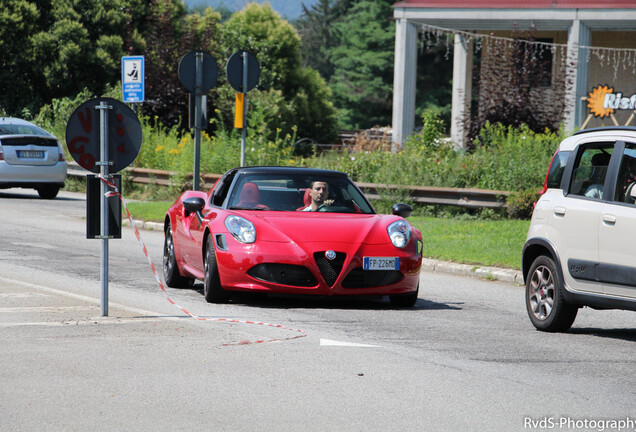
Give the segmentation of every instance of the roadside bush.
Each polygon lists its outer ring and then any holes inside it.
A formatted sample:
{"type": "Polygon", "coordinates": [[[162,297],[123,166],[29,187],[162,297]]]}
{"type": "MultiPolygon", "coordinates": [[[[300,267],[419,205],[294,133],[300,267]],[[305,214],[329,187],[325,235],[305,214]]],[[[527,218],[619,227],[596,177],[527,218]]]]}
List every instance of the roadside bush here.
{"type": "Polygon", "coordinates": [[[534,209],[534,205],[539,198],[541,189],[535,188],[529,188],[513,192],[506,198],[508,216],[513,219],[526,219],[531,217],[534,209]]]}
{"type": "Polygon", "coordinates": [[[473,186],[488,189],[515,191],[534,187],[538,188],[542,185],[552,156],[559,143],[565,136],[563,132],[552,132],[548,130],[541,134],[533,132],[525,124],[519,128],[487,123],[480,132],[476,141],[477,147],[471,156],[475,161],[474,169],[478,172],[473,176],[473,186]]]}

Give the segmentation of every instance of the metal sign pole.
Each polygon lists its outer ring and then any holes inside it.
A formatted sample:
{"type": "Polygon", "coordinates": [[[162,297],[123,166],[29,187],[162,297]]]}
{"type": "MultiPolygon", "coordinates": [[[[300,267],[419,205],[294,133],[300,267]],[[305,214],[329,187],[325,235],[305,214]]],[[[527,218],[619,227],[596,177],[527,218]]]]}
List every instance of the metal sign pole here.
{"type": "Polygon", "coordinates": [[[242,53],[243,61],[243,66],[242,87],[244,99],[243,108],[243,126],[241,136],[241,155],[240,166],[245,166],[246,162],[245,158],[246,144],[247,115],[247,98],[248,76],[248,55],[247,51],[242,53]]]}
{"type": "Polygon", "coordinates": [[[195,110],[194,114],[195,118],[194,123],[195,136],[194,149],[194,161],[193,184],[193,190],[199,190],[200,164],[201,131],[202,126],[201,123],[202,96],[203,78],[203,52],[196,52],[196,61],[195,72],[196,76],[195,81],[195,110]]]}
{"type": "MultiPolygon", "coordinates": [[[[101,296],[101,313],[104,317],[108,316],[108,287],[109,247],[108,241],[109,231],[109,203],[106,195],[109,189],[103,180],[101,183],[101,213],[100,217],[101,229],[101,269],[100,274],[101,296]]],[[[94,107],[100,111],[100,173],[103,178],[107,179],[109,175],[108,128],[108,110],[113,108],[105,102],[101,100],[100,105],[94,107]]]]}

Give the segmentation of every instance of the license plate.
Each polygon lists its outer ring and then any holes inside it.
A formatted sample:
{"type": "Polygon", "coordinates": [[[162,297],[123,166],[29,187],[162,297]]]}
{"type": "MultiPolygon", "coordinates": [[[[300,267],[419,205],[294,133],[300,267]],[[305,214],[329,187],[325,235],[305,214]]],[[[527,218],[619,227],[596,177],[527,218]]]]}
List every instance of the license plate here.
{"type": "Polygon", "coordinates": [[[43,158],[44,156],[44,152],[42,151],[24,150],[19,151],[21,150],[17,151],[18,158],[43,158]]]}
{"type": "Polygon", "coordinates": [[[363,257],[363,270],[399,270],[399,257],[363,257]]]}

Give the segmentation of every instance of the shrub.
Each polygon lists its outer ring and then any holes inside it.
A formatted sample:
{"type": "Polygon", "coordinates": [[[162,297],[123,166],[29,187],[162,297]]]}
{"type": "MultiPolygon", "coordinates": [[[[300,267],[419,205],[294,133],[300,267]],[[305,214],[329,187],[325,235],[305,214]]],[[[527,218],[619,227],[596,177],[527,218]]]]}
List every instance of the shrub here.
{"type": "Polygon", "coordinates": [[[514,192],[513,192],[508,196],[506,201],[507,205],[507,212],[509,217],[513,219],[526,219],[531,217],[534,207],[534,205],[539,198],[541,189],[534,188],[530,188],[514,192]]]}

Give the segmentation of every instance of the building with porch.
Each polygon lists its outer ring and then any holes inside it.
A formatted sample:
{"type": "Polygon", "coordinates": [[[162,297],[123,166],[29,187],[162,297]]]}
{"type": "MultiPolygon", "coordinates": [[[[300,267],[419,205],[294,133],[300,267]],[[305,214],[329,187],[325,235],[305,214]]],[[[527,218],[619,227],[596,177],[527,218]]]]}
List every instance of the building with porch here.
{"type": "Polygon", "coordinates": [[[512,53],[519,47],[519,40],[526,40],[523,52],[530,52],[542,69],[541,77],[531,90],[532,109],[538,116],[567,131],[605,125],[636,124],[634,117],[636,106],[636,0],[403,0],[393,4],[396,27],[392,138],[395,147],[399,147],[414,130],[416,105],[415,94],[418,38],[424,43],[442,35],[452,38],[453,69],[452,89],[451,137],[456,146],[465,146],[470,128],[476,117],[483,117],[495,100],[505,101],[512,87],[519,84],[510,75],[510,64],[514,61],[512,53]],[[475,52],[479,55],[479,67],[474,65],[475,52]],[[524,39],[523,34],[532,36],[524,39]]]}

